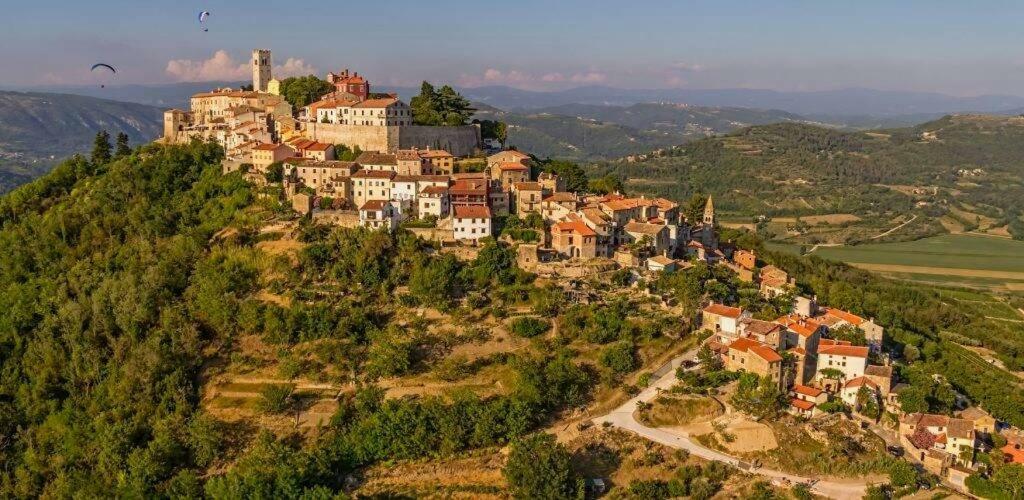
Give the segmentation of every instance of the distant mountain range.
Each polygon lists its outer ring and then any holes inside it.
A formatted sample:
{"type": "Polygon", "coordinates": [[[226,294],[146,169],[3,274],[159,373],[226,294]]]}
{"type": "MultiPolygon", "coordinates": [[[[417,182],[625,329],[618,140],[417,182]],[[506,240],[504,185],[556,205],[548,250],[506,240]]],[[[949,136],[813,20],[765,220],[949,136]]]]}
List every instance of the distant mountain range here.
{"type": "Polygon", "coordinates": [[[162,122],[162,108],[127,102],[121,102],[76,95],[43,93],[0,92],[0,193],[46,172],[57,162],[74,153],[89,153],[96,131],[107,130],[112,136],[125,131],[133,145],[151,141],[161,134],[162,122]]]}
{"type": "MultiPolygon", "coordinates": [[[[622,89],[603,86],[589,86],[557,91],[532,91],[503,86],[461,87],[456,89],[472,100],[509,111],[532,110],[575,104],[627,106],[639,103],[669,102],[711,107],[731,107],[786,111],[819,121],[831,123],[850,123],[852,127],[879,123],[884,126],[923,122],[945,114],[970,112],[1010,114],[1024,107],[1024,96],[996,95],[961,97],[931,92],[897,91],[856,88],[805,92],[756,89],[622,89]]],[[[105,89],[94,86],[51,86],[32,88],[9,88],[15,90],[68,93],[166,107],[185,107],[191,94],[225,86],[237,87],[246,82],[213,81],[146,85],[108,85],[105,89]]],[[[407,100],[420,92],[418,87],[373,86],[375,91],[395,92],[407,100]]]]}
{"type": "MultiPolygon", "coordinates": [[[[815,123],[842,129],[900,128],[935,119],[949,113],[968,112],[1019,114],[1024,110],[1024,97],[1010,96],[957,97],[933,93],[855,89],[815,92],[785,92],[744,89],[702,90],[676,89],[650,89],[632,90],[595,86],[552,92],[530,91],[501,86],[457,89],[478,106],[477,117],[502,120],[509,124],[509,143],[539,155],[584,160],[611,159],[680,144],[709,135],[727,133],[747,126],[783,122],[815,123]]],[[[87,151],[96,130],[126,131],[135,143],[151,140],[160,134],[161,111],[170,107],[187,108],[190,95],[216,87],[239,87],[243,82],[182,82],[156,85],[54,86],[44,88],[54,93],[0,91],[0,191],[26,181],[47,170],[56,160],[75,152],[87,151]]],[[[396,92],[407,101],[419,92],[419,87],[379,87],[377,91],[396,92]]]]}
{"type": "Polygon", "coordinates": [[[642,103],[626,106],[571,104],[520,112],[507,112],[484,104],[479,107],[477,118],[503,121],[509,125],[508,144],[542,157],[553,157],[586,160],[615,158],[681,144],[688,141],[735,130],[745,126],[783,122],[808,122],[802,117],[785,111],[704,107],[662,103],[642,103]]]}

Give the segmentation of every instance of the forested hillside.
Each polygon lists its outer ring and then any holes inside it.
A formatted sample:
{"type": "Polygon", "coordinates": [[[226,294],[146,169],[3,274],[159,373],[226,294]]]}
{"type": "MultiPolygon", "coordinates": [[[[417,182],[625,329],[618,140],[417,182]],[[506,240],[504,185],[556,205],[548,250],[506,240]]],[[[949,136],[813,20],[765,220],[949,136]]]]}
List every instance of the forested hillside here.
{"type": "MultiPolygon", "coordinates": [[[[388,459],[448,456],[463,449],[506,443],[536,427],[555,409],[581,402],[592,377],[558,349],[536,356],[503,356],[499,363],[509,376],[504,394],[483,398],[468,392],[455,398],[383,399],[384,392],[369,385],[344,397],[330,424],[309,447],[262,433],[248,421],[230,423],[210,416],[200,402],[202,380],[248,358],[238,352],[241,335],[254,335],[286,352],[294,345],[319,341],[324,356],[339,372],[357,374],[360,381],[403,374],[422,362],[412,326],[392,322],[394,287],[407,284],[415,297],[439,301],[505,287],[523,292],[529,277],[515,270],[512,251],[493,244],[466,266],[450,256],[434,257],[412,235],[310,227],[303,230],[304,249],[295,268],[256,249],[256,227],[280,208],[276,201],[257,201],[241,174],[220,175],[221,148],[195,142],[190,147],[147,146],[111,161],[73,158],[46,175],[0,199],[0,309],[0,470],[0,497],[97,497],[326,498],[339,491],[346,475],[357,467],[388,459]],[[253,298],[270,280],[301,298],[306,293],[327,294],[313,305],[301,299],[282,305],[253,298]]],[[[290,394],[275,398],[273,388],[263,398],[267,415],[287,411],[290,394]]]]}
{"type": "Polygon", "coordinates": [[[66,94],[8,92],[0,91],[0,194],[46,172],[56,164],[72,154],[87,148],[98,131],[106,130],[113,135],[124,132],[131,142],[137,144],[151,141],[161,134],[162,109],[146,105],[66,94]]]}
{"type": "MultiPolygon", "coordinates": [[[[638,162],[609,162],[592,167],[598,174],[612,173],[627,177],[632,188],[676,199],[684,199],[695,193],[711,193],[723,201],[716,206],[747,222],[754,216],[797,217],[831,214],[853,214],[858,220],[839,227],[817,232],[811,231],[805,242],[857,241],[918,215],[917,219],[899,234],[903,239],[948,231],[952,227],[970,231],[978,228],[980,222],[1024,238],[1024,183],[1024,118],[985,116],[952,116],[910,128],[862,132],[845,132],[802,124],[780,124],[752,127],[667,150],[664,154],[638,162]]],[[[788,236],[777,232],[766,237],[788,236]]]]}

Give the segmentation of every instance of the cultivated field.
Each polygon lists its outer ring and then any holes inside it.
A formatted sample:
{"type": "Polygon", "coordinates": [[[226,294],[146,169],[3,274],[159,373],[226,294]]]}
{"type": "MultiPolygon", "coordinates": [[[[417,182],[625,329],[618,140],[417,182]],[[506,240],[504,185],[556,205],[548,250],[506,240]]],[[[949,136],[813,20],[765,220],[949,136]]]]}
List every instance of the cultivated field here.
{"type": "MultiPolygon", "coordinates": [[[[852,246],[819,247],[812,253],[826,259],[841,261],[899,279],[927,282],[931,284],[967,286],[1000,290],[1020,290],[1024,283],[1024,242],[990,236],[963,234],[950,234],[909,242],[871,244],[852,246]]],[[[790,245],[769,245],[775,249],[786,251],[797,251],[797,247],[790,245]]]]}

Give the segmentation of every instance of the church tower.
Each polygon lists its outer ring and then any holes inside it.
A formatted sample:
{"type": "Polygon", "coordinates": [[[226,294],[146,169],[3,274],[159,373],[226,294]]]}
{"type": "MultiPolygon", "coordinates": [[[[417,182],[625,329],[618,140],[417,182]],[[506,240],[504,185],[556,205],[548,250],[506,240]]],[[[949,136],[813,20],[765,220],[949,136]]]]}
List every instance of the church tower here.
{"type": "Polygon", "coordinates": [[[704,247],[708,249],[713,249],[717,248],[717,239],[715,235],[715,228],[716,220],[712,197],[709,195],[705,206],[701,230],[701,242],[704,247]]]}
{"type": "Polygon", "coordinates": [[[267,92],[271,76],[271,51],[264,49],[254,49],[252,58],[253,64],[253,90],[259,92],[267,92]]]}
{"type": "Polygon", "coordinates": [[[715,217],[715,213],[712,198],[709,194],[706,202],[703,217],[703,224],[706,226],[714,226],[716,222],[715,217]]]}

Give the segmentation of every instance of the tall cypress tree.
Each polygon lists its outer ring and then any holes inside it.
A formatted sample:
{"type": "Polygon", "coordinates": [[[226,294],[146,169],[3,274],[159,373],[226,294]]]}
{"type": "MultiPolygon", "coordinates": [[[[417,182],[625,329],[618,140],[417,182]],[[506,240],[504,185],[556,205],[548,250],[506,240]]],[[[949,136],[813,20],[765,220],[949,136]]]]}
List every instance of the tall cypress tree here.
{"type": "Polygon", "coordinates": [[[94,145],[91,156],[91,162],[95,165],[101,165],[111,161],[112,148],[110,141],[110,135],[106,130],[102,130],[97,133],[94,141],[94,145]]]}

